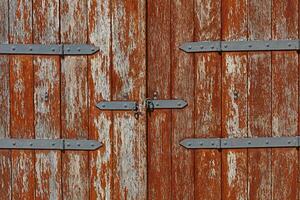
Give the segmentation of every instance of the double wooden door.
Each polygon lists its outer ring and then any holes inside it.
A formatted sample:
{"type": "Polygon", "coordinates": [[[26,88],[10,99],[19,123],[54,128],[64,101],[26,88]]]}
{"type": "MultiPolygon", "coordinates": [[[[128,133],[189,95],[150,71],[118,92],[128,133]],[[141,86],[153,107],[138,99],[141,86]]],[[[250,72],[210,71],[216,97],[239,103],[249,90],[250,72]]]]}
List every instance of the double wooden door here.
{"type": "Polygon", "coordinates": [[[234,41],[242,40],[299,39],[299,0],[294,0],[4,0],[0,0],[0,42],[14,44],[61,44],[89,43],[101,48],[97,54],[89,56],[40,56],[0,55],[0,138],[22,138],[51,139],[55,138],[94,139],[103,142],[104,146],[95,151],[0,150],[0,199],[24,199],[170,199],[187,200],[238,199],[299,199],[299,150],[294,148],[272,149],[214,150],[188,150],[179,145],[184,138],[294,136],[299,135],[299,57],[296,51],[264,52],[203,53],[187,54],[177,48],[183,43],[191,41],[217,40],[234,41]],[[183,110],[155,110],[149,116],[142,105],[143,101],[155,94],[161,99],[185,99],[189,105],[183,110]],[[101,111],[94,106],[101,100],[135,100],[141,104],[141,114],[138,121],[130,111],[101,111]]]}

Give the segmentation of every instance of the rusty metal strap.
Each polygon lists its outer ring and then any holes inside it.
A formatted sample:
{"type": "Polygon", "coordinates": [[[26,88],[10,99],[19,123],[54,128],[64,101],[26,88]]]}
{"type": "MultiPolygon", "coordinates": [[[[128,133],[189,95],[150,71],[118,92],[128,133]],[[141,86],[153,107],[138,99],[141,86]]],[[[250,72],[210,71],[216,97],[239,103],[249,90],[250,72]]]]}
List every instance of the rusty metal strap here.
{"type": "Polygon", "coordinates": [[[296,137],[270,137],[248,138],[193,138],[185,139],[180,142],[180,144],[186,148],[191,149],[230,149],[253,148],[278,148],[282,147],[293,148],[300,147],[300,137],[294,136],[296,137]]]}
{"type": "Polygon", "coordinates": [[[99,49],[99,48],[92,45],[84,44],[54,44],[50,45],[34,44],[0,44],[0,54],[17,55],[60,55],[62,56],[67,55],[71,56],[72,55],[90,55],[95,53],[100,50],[99,49]]]}
{"type": "Polygon", "coordinates": [[[61,139],[0,139],[0,149],[21,149],[42,150],[75,150],[86,151],[95,150],[101,147],[102,143],[99,142],[94,140],[81,140],[61,139]]]}
{"type": "Polygon", "coordinates": [[[296,50],[300,50],[300,40],[257,40],[255,41],[207,41],[193,42],[189,42],[182,44],[179,48],[185,52],[187,53],[208,52],[222,52],[245,51],[278,51],[282,50],[287,51],[296,50]]]}

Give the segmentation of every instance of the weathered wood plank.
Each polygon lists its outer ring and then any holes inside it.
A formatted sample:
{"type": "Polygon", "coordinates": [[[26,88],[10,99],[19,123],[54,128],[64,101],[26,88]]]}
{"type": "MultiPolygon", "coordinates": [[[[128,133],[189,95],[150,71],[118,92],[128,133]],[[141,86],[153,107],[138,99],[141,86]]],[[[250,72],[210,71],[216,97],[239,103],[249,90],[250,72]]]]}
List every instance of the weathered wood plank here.
{"type": "MultiPolygon", "coordinates": [[[[10,60],[10,86],[11,108],[11,138],[34,138],[34,116],[33,93],[33,69],[32,56],[12,56],[10,60]]],[[[12,199],[33,199],[34,197],[35,184],[34,173],[34,152],[30,150],[29,151],[17,150],[12,152],[12,199]]],[[[9,3],[9,17],[10,43],[32,43],[32,2],[28,0],[11,0],[9,3]]]]}
{"type": "MultiPolygon", "coordinates": [[[[271,52],[249,52],[248,57],[248,137],[270,137],[272,132],[271,129],[272,124],[271,121],[271,76],[271,52]]],[[[271,149],[248,149],[248,199],[271,199],[271,149]]],[[[271,12],[272,0],[249,0],[248,19],[248,32],[249,40],[271,40],[271,12]]]]}
{"type": "MultiPolygon", "coordinates": [[[[222,127],[223,137],[247,137],[247,53],[231,52],[233,53],[224,53],[222,57],[222,127]]],[[[222,199],[247,199],[247,150],[224,150],[222,154],[222,199]]],[[[222,2],[222,39],[226,41],[243,40],[247,40],[247,0],[226,0],[222,2]]]]}
{"type": "MultiPolygon", "coordinates": [[[[195,55],[195,64],[196,68],[195,79],[195,137],[221,137],[221,55],[218,53],[203,53],[195,55]]],[[[211,200],[215,199],[216,200],[221,199],[221,152],[217,150],[200,150],[195,152],[195,199],[211,200]]],[[[197,0],[195,3],[195,41],[220,40],[221,36],[221,1],[217,0],[197,0]]]]}
{"type": "MultiPolygon", "coordinates": [[[[40,139],[53,139],[60,138],[60,61],[59,57],[53,56],[38,56],[33,59],[34,69],[34,88],[35,124],[35,138],[40,139]]],[[[61,153],[56,151],[35,151],[35,172],[36,178],[35,193],[36,199],[45,199],[57,200],[62,199],[61,170],[61,153]]],[[[40,44],[51,44],[59,43],[59,0],[33,0],[33,32],[34,34],[33,43],[40,44]]]]}
{"type": "MultiPolygon", "coordinates": [[[[171,99],[171,70],[170,72],[171,65],[170,42],[171,37],[170,22],[170,1],[153,0],[149,2],[147,10],[148,14],[147,27],[148,44],[147,49],[148,64],[147,71],[147,94],[151,97],[156,93],[158,98],[163,99],[171,99]]],[[[171,117],[171,110],[158,110],[148,115],[148,198],[153,199],[166,200],[171,199],[171,117]]]]}
{"type": "MultiPolygon", "coordinates": [[[[293,136],[298,135],[298,108],[299,104],[298,100],[299,94],[299,87],[298,83],[299,79],[298,62],[298,54],[295,52],[286,52],[273,52],[272,55],[272,133],[273,137],[284,136],[293,136]]],[[[299,172],[299,168],[298,151],[295,149],[272,149],[272,199],[299,199],[298,192],[299,184],[298,180],[299,172]]],[[[272,16],[272,39],[297,39],[299,34],[298,25],[298,18],[299,12],[298,7],[299,1],[295,0],[289,0],[285,1],[273,1],[272,16]]]]}
{"type": "MultiPolygon", "coordinates": [[[[0,111],[1,109],[0,118],[0,138],[5,138],[10,137],[10,106],[9,83],[9,60],[7,56],[0,56],[0,111]]],[[[4,200],[11,200],[11,160],[10,151],[1,150],[0,153],[0,197],[4,200]]],[[[0,4],[0,43],[8,43],[8,21],[9,17],[8,1],[1,1],[0,4]]]]}
{"type": "Polygon", "coordinates": [[[98,150],[90,153],[90,199],[112,199],[113,185],[112,158],[113,160],[112,147],[113,142],[112,127],[112,113],[108,111],[104,112],[97,109],[95,106],[99,101],[105,100],[109,101],[111,98],[111,76],[110,78],[111,70],[111,26],[111,1],[107,0],[103,1],[92,0],[88,0],[88,10],[89,14],[88,21],[89,42],[99,47],[100,47],[100,52],[95,55],[89,57],[88,80],[90,109],[89,124],[89,135],[90,139],[94,139],[103,142],[104,146],[98,150]]]}
{"type": "Polygon", "coordinates": [[[194,155],[193,151],[188,150],[180,146],[180,141],[188,137],[194,137],[194,73],[195,71],[193,59],[193,54],[187,54],[183,52],[178,48],[183,42],[192,41],[194,34],[194,22],[193,1],[179,0],[171,2],[171,60],[172,71],[171,75],[172,79],[171,83],[172,87],[172,91],[171,98],[180,98],[185,99],[188,103],[188,107],[182,110],[172,110],[172,134],[171,138],[172,144],[172,168],[171,166],[172,174],[172,199],[194,199],[194,155]]]}
{"type": "MultiPolygon", "coordinates": [[[[87,56],[68,56],[61,60],[61,89],[61,103],[62,111],[61,115],[62,121],[62,138],[87,139],[88,137],[88,120],[89,116],[88,109],[88,97],[87,74],[87,56]]],[[[63,192],[63,199],[77,200],[85,199],[89,199],[89,180],[88,157],[88,152],[75,152],[70,151],[62,154],[63,192]]],[[[87,43],[87,5],[85,1],[77,0],[60,0],[61,28],[61,43],[87,43]]]]}
{"type": "MultiPolygon", "coordinates": [[[[112,61],[113,65],[112,70],[112,96],[113,100],[135,100],[141,103],[145,97],[146,89],[146,35],[145,31],[146,25],[146,1],[142,0],[129,1],[125,0],[114,0],[112,3],[112,47],[113,57],[112,61]]],[[[114,112],[113,119],[113,127],[114,141],[113,145],[114,165],[113,169],[114,179],[113,199],[147,199],[147,155],[145,115],[136,120],[132,112],[114,112]]]]}

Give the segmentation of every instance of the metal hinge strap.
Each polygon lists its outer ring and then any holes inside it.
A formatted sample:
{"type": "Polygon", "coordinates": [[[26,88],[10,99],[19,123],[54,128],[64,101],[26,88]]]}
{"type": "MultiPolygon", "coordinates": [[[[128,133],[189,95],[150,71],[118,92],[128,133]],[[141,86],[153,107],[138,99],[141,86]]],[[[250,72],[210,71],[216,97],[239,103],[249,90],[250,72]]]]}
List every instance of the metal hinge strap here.
{"type": "Polygon", "coordinates": [[[191,149],[230,149],[253,148],[273,148],[278,147],[276,148],[283,147],[300,147],[300,137],[296,136],[294,137],[270,137],[248,138],[195,138],[185,139],[180,142],[180,144],[186,148],[191,149]]]}
{"type": "Polygon", "coordinates": [[[221,52],[244,51],[265,51],[294,50],[300,50],[300,40],[258,40],[256,41],[207,41],[193,42],[189,42],[182,44],[179,48],[185,52],[189,53],[204,52],[221,52]]]}
{"type": "Polygon", "coordinates": [[[186,101],[184,100],[178,99],[170,100],[166,100],[150,99],[146,99],[145,101],[145,105],[148,111],[152,111],[156,109],[181,109],[187,106],[188,105],[186,101]]]}
{"type": "Polygon", "coordinates": [[[138,103],[134,101],[102,101],[96,105],[97,108],[101,110],[134,110],[138,109],[138,103]]]}
{"type": "Polygon", "coordinates": [[[84,44],[54,44],[50,45],[34,44],[0,44],[0,54],[21,55],[62,55],[60,56],[69,55],[90,55],[95,53],[99,51],[99,48],[92,45],[84,44]]]}
{"type": "Polygon", "coordinates": [[[103,144],[95,140],[83,140],[61,139],[0,139],[0,149],[21,149],[42,150],[75,150],[86,151],[95,150],[101,147],[102,145],[103,144]]]}
{"type": "MultiPolygon", "coordinates": [[[[179,109],[183,108],[187,106],[187,102],[184,100],[161,100],[153,99],[155,100],[150,99],[146,99],[145,101],[145,105],[147,109],[151,110],[158,109],[179,109]]],[[[134,101],[102,101],[96,105],[97,108],[101,110],[128,110],[137,111],[139,107],[138,108],[138,103],[134,101]]]]}

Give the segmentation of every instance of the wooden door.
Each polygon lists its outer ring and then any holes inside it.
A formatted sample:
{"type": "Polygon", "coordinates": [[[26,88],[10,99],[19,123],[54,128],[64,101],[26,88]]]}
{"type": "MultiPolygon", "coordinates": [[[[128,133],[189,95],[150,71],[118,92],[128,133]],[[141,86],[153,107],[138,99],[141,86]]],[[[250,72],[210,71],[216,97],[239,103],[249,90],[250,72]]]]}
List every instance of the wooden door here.
{"type": "Polygon", "coordinates": [[[101,48],[98,53],[88,56],[64,56],[0,55],[0,138],[58,139],[63,138],[100,140],[104,146],[96,151],[11,150],[0,150],[0,198],[5,199],[70,199],[74,200],[97,199],[201,200],[240,199],[300,199],[299,148],[272,148],[230,150],[189,150],[179,145],[180,141],[186,138],[220,138],[298,136],[299,132],[299,54],[295,51],[232,52],[224,53],[215,52],[188,54],[178,49],[183,42],[214,40],[234,41],[259,40],[299,39],[299,14],[300,2],[295,0],[104,0],[2,0],[0,4],[0,43],[20,44],[92,44],[101,48]],[[137,120],[132,111],[101,111],[94,106],[102,100],[138,101],[141,113],[137,120]],[[143,105],[144,99],[154,97],[161,99],[185,99],[189,105],[183,109],[162,109],[147,113],[143,105]]]}

